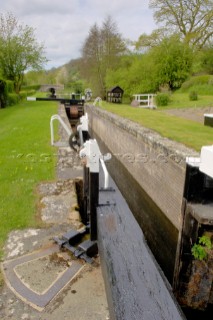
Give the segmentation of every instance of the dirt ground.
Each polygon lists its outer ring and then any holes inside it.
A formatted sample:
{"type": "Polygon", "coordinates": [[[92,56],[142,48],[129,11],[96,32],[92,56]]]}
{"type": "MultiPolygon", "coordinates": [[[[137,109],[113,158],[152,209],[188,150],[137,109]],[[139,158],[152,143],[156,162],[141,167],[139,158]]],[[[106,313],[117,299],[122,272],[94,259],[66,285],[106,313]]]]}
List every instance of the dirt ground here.
{"type": "Polygon", "coordinates": [[[185,119],[190,120],[201,123],[204,123],[204,114],[209,114],[209,113],[213,114],[213,107],[205,107],[203,108],[195,108],[179,109],[175,109],[167,110],[166,112],[172,115],[180,117],[185,119]]]}

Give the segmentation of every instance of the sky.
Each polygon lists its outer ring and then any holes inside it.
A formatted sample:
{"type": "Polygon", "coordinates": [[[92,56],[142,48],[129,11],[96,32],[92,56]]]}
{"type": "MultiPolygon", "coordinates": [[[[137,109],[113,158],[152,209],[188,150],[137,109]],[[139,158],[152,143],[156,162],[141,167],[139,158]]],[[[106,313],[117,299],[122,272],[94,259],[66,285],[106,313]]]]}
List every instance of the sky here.
{"type": "Polygon", "coordinates": [[[90,29],[95,23],[100,27],[107,16],[111,16],[116,24],[118,31],[124,39],[129,39],[133,41],[137,40],[141,34],[145,33],[150,34],[156,27],[153,18],[153,13],[148,7],[148,0],[57,0],[1,0],[0,14],[4,14],[10,12],[17,18],[20,24],[29,26],[34,28],[34,33],[37,41],[44,44],[45,50],[45,55],[49,62],[45,65],[45,69],[55,68],[81,56],[81,49],[84,42],[88,35],[90,29]]]}

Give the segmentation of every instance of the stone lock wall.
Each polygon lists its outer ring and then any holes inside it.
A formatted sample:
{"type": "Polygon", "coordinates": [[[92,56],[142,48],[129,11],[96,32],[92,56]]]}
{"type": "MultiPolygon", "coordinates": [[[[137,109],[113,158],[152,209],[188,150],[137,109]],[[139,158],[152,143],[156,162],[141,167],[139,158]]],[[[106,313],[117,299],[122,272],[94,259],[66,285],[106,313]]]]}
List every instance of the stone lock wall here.
{"type": "Polygon", "coordinates": [[[116,157],[131,174],[147,194],[161,210],[178,231],[181,226],[181,209],[185,176],[185,165],[187,156],[199,156],[195,151],[161,136],[157,133],[138,124],[96,107],[92,106],[86,106],[86,111],[89,117],[89,124],[92,130],[107,146],[112,154],[112,157],[116,157]]]}

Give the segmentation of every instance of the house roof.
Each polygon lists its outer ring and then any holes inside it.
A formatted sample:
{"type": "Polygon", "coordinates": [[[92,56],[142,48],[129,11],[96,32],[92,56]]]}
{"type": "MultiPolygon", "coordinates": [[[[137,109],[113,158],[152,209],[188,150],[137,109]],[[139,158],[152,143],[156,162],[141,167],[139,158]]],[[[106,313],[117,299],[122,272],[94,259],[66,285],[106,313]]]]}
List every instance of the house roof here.
{"type": "Polygon", "coordinates": [[[119,89],[123,94],[124,90],[118,86],[115,86],[113,87],[112,88],[108,90],[108,92],[112,92],[116,90],[117,89],[119,89]]]}

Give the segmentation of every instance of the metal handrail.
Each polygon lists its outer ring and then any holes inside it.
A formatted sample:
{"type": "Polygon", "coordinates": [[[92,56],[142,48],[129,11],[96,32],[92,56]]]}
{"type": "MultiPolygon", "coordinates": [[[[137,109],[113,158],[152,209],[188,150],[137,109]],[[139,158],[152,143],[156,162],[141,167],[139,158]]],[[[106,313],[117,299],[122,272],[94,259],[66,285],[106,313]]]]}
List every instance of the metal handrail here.
{"type": "Polygon", "coordinates": [[[63,128],[64,128],[68,135],[69,136],[71,135],[72,131],[66,124],[63,120],[59,115],[56,114],[52,116],[50,122],[51,138],[51,145],[54,145],[54,131],[53,122],[54,120],[58,120],[61,124],[63,128]]]}
{"type": "Polygon", "coordinates": [[[100,159],[101,164],[103,169],[104,175],[104,189],[108,189],[109,185],[109,174],[104,161],[103,159],[100,159]]]}
{"type": "Polygon", "coordinates": [[[94,100],[93,105],[96,106],[97,102],[99,106],[100,105],[102,104],[102,99],[99,97],[98,97],[94,100]]]}

